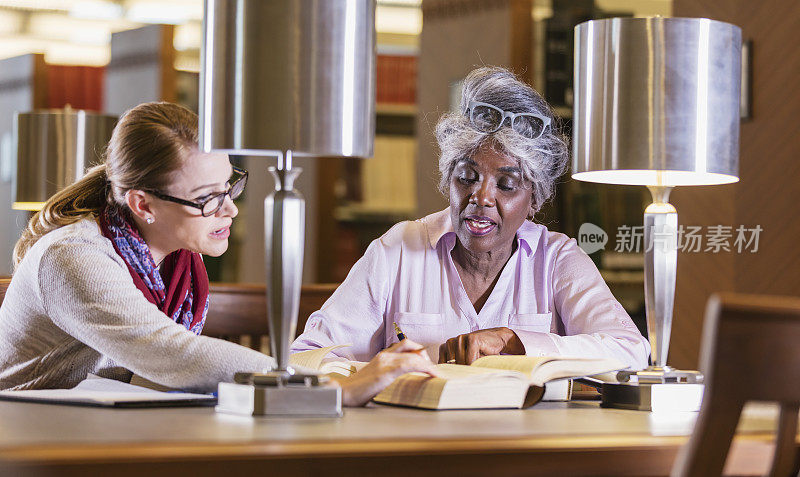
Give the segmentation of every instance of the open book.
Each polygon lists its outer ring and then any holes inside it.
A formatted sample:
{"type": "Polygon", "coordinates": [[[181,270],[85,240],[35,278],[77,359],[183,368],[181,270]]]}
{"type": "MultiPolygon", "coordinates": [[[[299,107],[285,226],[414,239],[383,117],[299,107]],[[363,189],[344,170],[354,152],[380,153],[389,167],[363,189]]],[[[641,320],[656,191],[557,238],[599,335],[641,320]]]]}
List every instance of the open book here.
{"type": "Polygon", "coordinates": [[[290,356],[289,361],[289,365],[302,367],[317,371],[323,374],[336,374],[344,376],[349,376],[364,367],[368,363],[357,361],[352,361],[337,359],[327,359],[325,358],[328,353],[336,349],[351,346],[348,344],[344,344],[309,350],[296,353],[290,356]]]}
{"type": "Polygon", "coordinates": [[[544,397],[546,384],[562,388],[569,378],[573,378],[601,374],[627,368],[616,359],[571,358],[567,357],[537,357],[510,355],[498,355],[481,357],[470,365],[440,364],[436,366],[441,376],[435,378],[423,373],[409,373],[402,375],[374,398],[374,402],[428,409],[526,408],[538,402],[544,397]]]}

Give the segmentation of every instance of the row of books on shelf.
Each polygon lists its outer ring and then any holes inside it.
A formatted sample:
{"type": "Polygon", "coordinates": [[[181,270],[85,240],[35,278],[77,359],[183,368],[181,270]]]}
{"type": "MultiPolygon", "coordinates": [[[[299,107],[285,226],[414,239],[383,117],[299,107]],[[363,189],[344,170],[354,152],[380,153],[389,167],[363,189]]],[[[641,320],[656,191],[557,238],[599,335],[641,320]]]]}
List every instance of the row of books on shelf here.
{"type": "Polygon", "coordinates": [[[46,64],[46,71],[47,97],[46,103],[48,108],[58,109],[68,105],[75,109],[98,111],[103,111],[103,86],[105,71],[104,67],[46,64]]]}
{"type": "Polygon", "coordinates": [[[362,198],[361,207],[367,209],[399,212],[404,211],[412,211],[416,209],[416,174],[415,167],[416,141],[414,137],[408,136],[376,136],[374,144],[374,158],[363,162],[361,178],[362,198]]]}
{"type": "Polygon", "coordinates": [[[417,57],[410,55],[377,55],[376,66],[376,99],[378,103],[393,103],[416,104],[417,57]]]}
{"type": "MultiPolygon", "coordinates": [[[[47,108],[60,108],[69,103],[74,109],[84,109],[98,111],[103,111],[103,102],[105,67],[46,64],[47,108]]],[[[388,105],[415,105],[416,98],[417,57],[410,55],[377,55],[376,103],[388,105]]],[[[196,82],[199,76],[195,73],[190,80],[196,82]]],[[[182,83],[180,89],[186,89],[186,84],[182,83]]]]}

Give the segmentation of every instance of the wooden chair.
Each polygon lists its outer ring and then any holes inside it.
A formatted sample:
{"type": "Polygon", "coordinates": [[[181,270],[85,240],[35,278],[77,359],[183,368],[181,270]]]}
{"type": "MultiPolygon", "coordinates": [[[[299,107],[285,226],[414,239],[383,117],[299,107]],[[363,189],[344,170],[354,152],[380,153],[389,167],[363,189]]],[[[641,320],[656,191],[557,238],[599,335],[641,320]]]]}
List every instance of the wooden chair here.
{"type": "MultiPolygon", "coordinates": [[[[269,334],[266,304],[266,289],[265,285],[249,284],[212,283],[210,289],[211,302],[206,323],[203,329],[203,335],[221,338],[239,343],[260,351],[265,350],[266,338],[269,334]]],[[[339,284],[312,284],[302,286],[298,317],[297,334],[302,333],[309,315],[319,309],[337,288],[339,284]]]]}
{"type": "Polygon", "coordinates": [[[744,403],[750,400],[780,402],[775,454],[769,476],[797,475],[798,467],[796,439],[800,396],[800,298],[736,294],[720,294],[710,298],[707,306],[701,351],[701,371],[705,374],[706,390],[694,431],[688,443],[681,449],[672,472],[673,477],[716,476],[721,474],[744,403]]]}

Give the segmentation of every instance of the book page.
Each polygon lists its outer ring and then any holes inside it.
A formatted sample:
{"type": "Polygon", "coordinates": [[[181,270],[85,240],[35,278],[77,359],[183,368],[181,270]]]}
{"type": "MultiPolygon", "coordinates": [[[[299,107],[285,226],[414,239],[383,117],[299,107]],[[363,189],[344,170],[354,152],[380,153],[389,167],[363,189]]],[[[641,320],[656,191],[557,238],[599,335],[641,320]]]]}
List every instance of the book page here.
{"type": "Polygon", "coordinates": [[[613,358],[604,358],[600,359],[586,358],[564,358],[560,359],[554,359],[542,364],[534,373],[531,377],[531,382],[537,384],[542,384],[548,381],[556,379],[588,376],[620,370],[628,368],[619,361],[613,358]]]}
{"type": "Polygon", "coordinates": [[[289,364],[293,366],[300,366],[319,371],[321,370],[323,359],[332,351],[341,348],[351,346],[350,344],[345,344],[341,345],[337,345],[321,348],[304,351],[292,354],[289,358],[289,364]]]}
{"type": "Polygon", "coordinates": [[[320,364],[319,371],[325,374],[338,374],[346,377],[355,373],[368,364],[368,362],[340,360],[331,360],[320,364]]]}
{"type": "Polygon", "coordinates": [[[542,364],[559,358],[550,356],[540,357],[535,357],[523,355],[494,355],[490,356],[484,356],[473,362],[471,366],[487,368],[510,370],[518,371],[529,376],[542,364]]]}
{"type": "Polygon", "coordinates": [[[556,356],[534,357],[519,355],[495,355],[482,357],[471,364],[473,366],[496,369],[506,369],[519,371],[529,377],[531,384],[541,386],[547,381],[564,378],[571,378],[587,376],[625,369],[625,365],[613,358],[599,358],[571,357],[556,356]]]}
{"type": "Polygon", "coordinates": [[[451,364],[438,364],[435,367],[441,378],[448,380],[471,378],[483,379],[489,376],[493,376],[512,375],[521,377],[519,372],[512,368],[500,368],[478,367],[465,365],[451,364]]]}

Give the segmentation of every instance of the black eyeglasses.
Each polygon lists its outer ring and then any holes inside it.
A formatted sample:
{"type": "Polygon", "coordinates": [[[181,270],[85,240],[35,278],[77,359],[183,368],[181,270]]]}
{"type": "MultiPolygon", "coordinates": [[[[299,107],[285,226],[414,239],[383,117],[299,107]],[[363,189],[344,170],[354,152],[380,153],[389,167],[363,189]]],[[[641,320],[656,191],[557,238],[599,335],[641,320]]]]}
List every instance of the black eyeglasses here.
{"type": "Polygon", "coordinates": [[[530,139],[536,139],[542,135],[546,127],[550,125],[552,119],[535,113],[515,113],[509,112],[490,104],[476,101],[470,101],[465,113],[474,127],[478,130],[485,133],[493,133],[499,130],[503,125],[508,117],[512,130],[530,139]]]}
{"type": "Polygon", "coordinates": [[[201,201],[197,202],[190,201],[178,198],[152,190],[143,190],[149,193],[160,199],[196,208],[201,210],[201,216],[208,217],[214,215],[223,205],[227,195],[233,200],[237,199],[243,192],[248,179],[248,172],[242,168],[233,167],[234,174],[239,174],[230,184],[226,191],[211,196],[201,201]]]}

